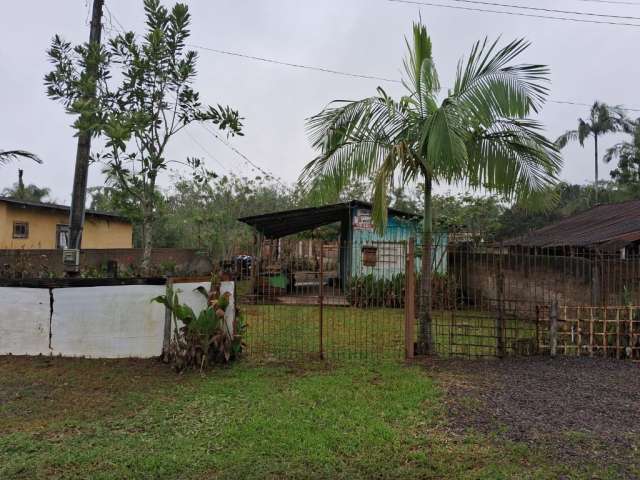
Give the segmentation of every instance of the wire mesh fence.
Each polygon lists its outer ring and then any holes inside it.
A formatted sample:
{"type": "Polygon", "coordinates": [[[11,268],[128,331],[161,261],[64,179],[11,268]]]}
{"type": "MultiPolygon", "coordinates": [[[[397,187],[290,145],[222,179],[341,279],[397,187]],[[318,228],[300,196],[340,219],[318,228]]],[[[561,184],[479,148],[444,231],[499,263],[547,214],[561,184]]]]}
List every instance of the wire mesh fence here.
{"type": "MultiPolygon", "coordinates": [[[[258,254],[227,261],[237,281],[239,305],[247,325],[247,347],[250,355],[285,359],[302,358],[403,358],[416,343],[419,347],[426,330],[432,335],[432,352],[442,356],[495,357],[544,353],[548,351],[549,307],[555,301],[569,312],[580,309],[581,330],[587,324],[582,317],[588,308],[640,304],[640,256],[627,251],[593,252],[464,243],[447,244],[446,237],[436,235],[431,250],[431,283],[428,298],[421,283],[423,247],[410,248],[410,236],[405,232],[396,232],[381,239],[363,238],[332,242],[316,240],[264,241],[258,254]],[[420,306],[430,304],[431,322],[421,329],[424,318],[420,306]]],[[[594,334],[610,338],[611,333],[603,333],[596,321],[594,334]]],[[[621,328],[640,329],[633,321],[621,328]]],[[[572,343],[566,343],[568,353],[576,346],[572,343]]],[[[607,315],[607,328],[614,324],[607,315]]],[[[635,355],[640,345],[630,347],[635,355]]],[[[627,347],[621,346],[615,350],[616,354],[627,347]]]]}

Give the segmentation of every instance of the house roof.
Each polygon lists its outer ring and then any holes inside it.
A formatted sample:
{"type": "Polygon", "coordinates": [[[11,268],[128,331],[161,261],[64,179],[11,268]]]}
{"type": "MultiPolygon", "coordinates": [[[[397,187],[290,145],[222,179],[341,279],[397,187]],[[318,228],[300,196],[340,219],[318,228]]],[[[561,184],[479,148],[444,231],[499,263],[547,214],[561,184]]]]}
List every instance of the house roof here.
{"type": "MultiPolygon", "coordinates": [[[[268,238],[278,238],[342,221],[350,222],[350,212],[355,208],[372,209],[372,204],[357,199],[346,202],[318,207],[302,208],[269,213],[260,215],[238,218],[238,220],[253,227],[268,238]]],[[[388,208],[388,213],[393,216],[409,220],[422,218],[420,216],[392,208],[388,208]]]]}
{"type": "Polygon", "coordinates": [[[564,246],[570,246],[598,248],[606,250],[613,250],[621,248],[636,241],[640,241],[640,200],[631,200],[623,203],[600,205],[581,213],[569,217],[553,224],[531,232],[526,235],[512,239],[503,244],[507,246],[525,246],[546,248],[564,246]]]}
{"type": "MultiPolygon", "coordinates": [[[[62,211],[67,213],[71,210],[69,206],[56,204],[39,202],[25,201],[13,198],[0,196],[0,203],[5,203],[17,208],[33,208],[62,211]]],[[[106,218],[123,222],[130,223],[130,221],[123,216],[118,214],[88,209],[84,212],[88,215],[106,218]]]]}

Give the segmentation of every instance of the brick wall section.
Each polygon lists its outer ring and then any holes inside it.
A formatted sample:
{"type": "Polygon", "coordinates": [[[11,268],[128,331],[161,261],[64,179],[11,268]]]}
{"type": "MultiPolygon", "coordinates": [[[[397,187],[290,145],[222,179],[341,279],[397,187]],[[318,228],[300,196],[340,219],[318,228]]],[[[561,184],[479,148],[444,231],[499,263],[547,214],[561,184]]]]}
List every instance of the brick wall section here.
{"type": "MultiPolygon", "coordinates": [[[[0,278],[36,278],[59,277],[63,276],[62,250],[20,250],[0,250],[0,278]]],[[[213,265],[206,252],[190,249],[157,248],[152,251],[152,275],[207,275],[211,273],[213,265]]],[[[81,266],[83,275],[91,277],[105,276],[108,262],[117,262],[119,276],[139,276],[143,249],[88,249],[81,251],[81,266]]]]}
{"type": "Polygon", "coordinates": [[[594,273],[593,266],[590,261],[584,259],[556,258],[532,258],[522,256],[463,254],[465,255],[450,255],[451,274],[455,275],[456,281],[464,298],[463,303],[482,310],[497,311],[499,298],[498,289],[499,281],[502,274],[504,311],[507,315],[522,318],[536,318],[536,307],[548,307],[554,299],[561,305],[619,304],[621,300],[618,285],[603,280],[610,276],[608,265],[600,265],[599,274],[599,285],[593,283],[594,273]]]}

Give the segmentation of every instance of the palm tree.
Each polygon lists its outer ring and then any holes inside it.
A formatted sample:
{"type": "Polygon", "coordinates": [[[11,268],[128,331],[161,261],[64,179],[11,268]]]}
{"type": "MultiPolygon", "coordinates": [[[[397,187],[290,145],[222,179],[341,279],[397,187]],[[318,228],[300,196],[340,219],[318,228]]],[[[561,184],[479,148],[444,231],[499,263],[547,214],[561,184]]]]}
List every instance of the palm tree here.
{"type": "Polygon", "coordinates": [[[623,111],[620,106],[610,106],[604,103],[596,101],[591,108],[589,119],[585,120],[581,118],[578,119],[578,130],[568,130],[555,141],[559,148],[563,148],[571,141],[577,140],[583,148],[585,140],[591,136],[594,138],[595,170],[594,195],[596,205],[598,202],[598,191],[599,187],[598,164],[599,159],[598,146],[598,141],[599,137],[606,134],[620,131],[627,128],[628,124],[623,111]]]}
{"type": "Polygon", "coordinates": [[[1,196],[26,201],[43,203],[44,199],[50,195],[50,189],[46,187],[39,187],[34,184],[25,185],[23,179],[23,169],[18,169],[18,182],[14,183],[12,187],[6,188],[0,193],[1,196]]]}
{"type": "Polygon", "coordinates": [[[27,158],[32,160],[38,163],[42,163],[42,160],[36,155],[27,151],[21,150],[0,150],[0,165],[6,164],[13,160],[20,158],[27,158]]]}
{"type": "Polygon", "coordinates": [[[541,107],[547,95],[548,68],[542,65],[516,64],[512,62],[530,45],[524,39],[515,40],[503,47],[486,39],[474,45],[468,58],[459,63],[455,84],[442,99],[438,100],[439,82],[432,55],[432,44],[425,26],[417,22],[413,27],[412,45],[407,39],[408,54],[404,62],[406,95],[395,101],[379,86],[376,96],[357,101],[336,101],[307,121],[312,145],[321,152],[303,170],[300,180],[307,189],[321,193],[339,190],[351,180],[373,178],[373,221],[379,233],[385,229],[387,191],[394,182],[405,184],[419,181],[424,183],[424,216],[423,220],[418,353],[433,352],[431,328],[432,216],[432,190],[434,183],[447,182],[495,191],[510,199],[527,197],[552,185],[561,166],[561,159],[554,144],[542,135],[540,123],[526,117],[541,107]]]}

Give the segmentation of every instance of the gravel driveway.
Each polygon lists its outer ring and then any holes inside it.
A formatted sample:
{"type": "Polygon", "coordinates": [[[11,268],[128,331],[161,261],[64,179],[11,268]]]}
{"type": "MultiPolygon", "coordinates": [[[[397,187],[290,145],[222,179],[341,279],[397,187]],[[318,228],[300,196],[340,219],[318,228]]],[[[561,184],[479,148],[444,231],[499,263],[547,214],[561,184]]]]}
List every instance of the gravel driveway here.
{"type": "Polygon", "coordinates": [[[551,455],[566,463],[605,462],[628,478],[633,478],[624,472],[639,468],[640,460],[640,364],[602,359],[533,357],[529,358],[498,360],[430,360],[424,365],[447,392],[445,399],[449,416],[449,427],[455,432],[474,430],[486,433],[497,433],[498,437],[526,443],[535,448],[542,448],[551,455]]]}

